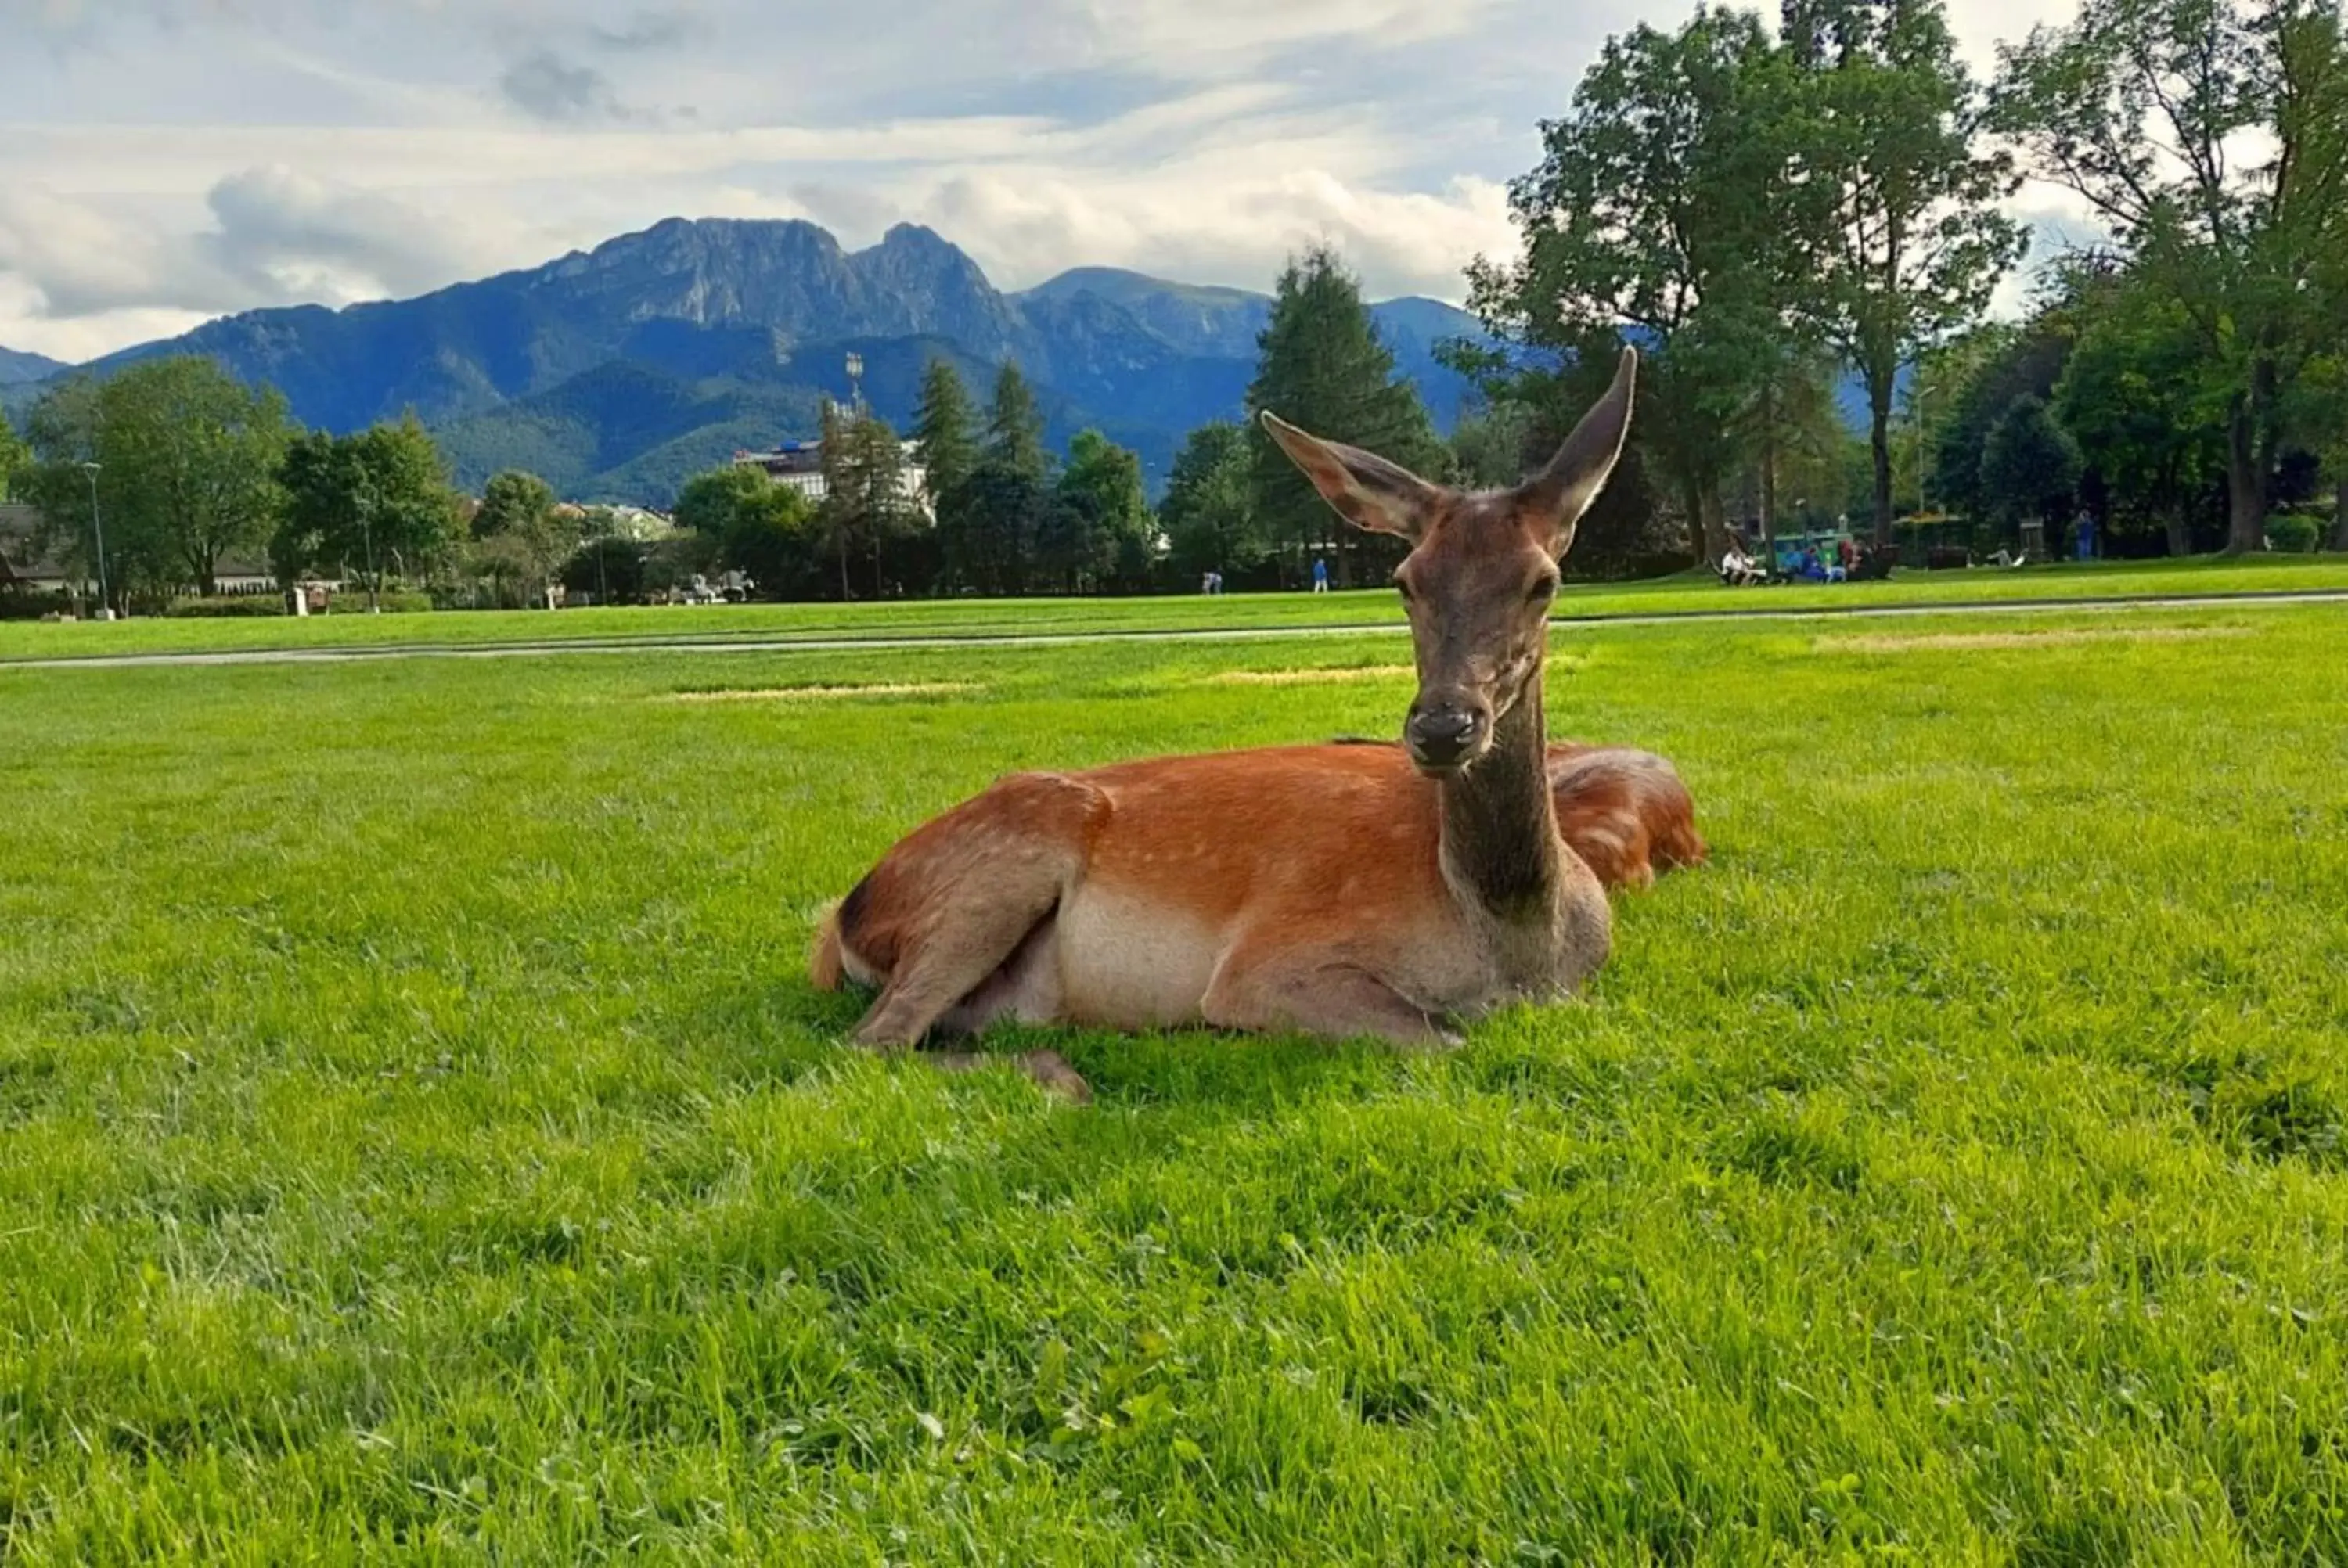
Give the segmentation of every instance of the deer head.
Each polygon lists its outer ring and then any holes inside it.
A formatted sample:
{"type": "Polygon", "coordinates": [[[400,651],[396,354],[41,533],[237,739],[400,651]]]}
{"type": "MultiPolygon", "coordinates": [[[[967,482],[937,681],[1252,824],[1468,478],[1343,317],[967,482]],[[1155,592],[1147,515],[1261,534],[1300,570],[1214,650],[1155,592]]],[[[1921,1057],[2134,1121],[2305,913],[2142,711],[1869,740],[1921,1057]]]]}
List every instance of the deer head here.
{"type": "Polygon", "coordinates": [[[1547,466],[1510,489],[1467,493],[1432,483],[1374,454],[1309,435],[1263,411],[1266,430],[1335,510],[1357,528],[1402,537],[1415,547],[1395,573],[1412,628],[1419,687],[1404,725],[1405,744],[1422,772],[1437,776],[1461,772],[1490,750],[1496,726],[1536,683],[1546,657],[1549,610],[1577,524],[1604,486],[1617,461],[1632,415],[1636,352],[1625,349],[1609,392],[1586,414],[1547,466]]]}

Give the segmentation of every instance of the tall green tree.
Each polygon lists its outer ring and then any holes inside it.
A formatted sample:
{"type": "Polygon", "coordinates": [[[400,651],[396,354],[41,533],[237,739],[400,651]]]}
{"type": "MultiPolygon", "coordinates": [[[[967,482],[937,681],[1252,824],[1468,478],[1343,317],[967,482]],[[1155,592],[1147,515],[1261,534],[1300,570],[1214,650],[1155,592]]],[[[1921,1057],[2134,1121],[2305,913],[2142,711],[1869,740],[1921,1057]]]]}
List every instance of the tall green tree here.
{"type": "Polygon", "coordinates": [[[2105,291],[2068,357],[2054,394],[2054,413],[2101,480],[2115,528],[2135,522],[2162,530],[2169,556],[2190,554],[2194,505],[2224,473],[2225,388],[2210,381],[2210,363],[2186,312],[2175,299],[2124,281],[2105,291]]]}
{"type": "Polygon", "coordinates": [[[463,538],[458,502],[445,462],[430,435],[411,412],[399,421],[340,436],[323,432],[304,432],[289,443],[278,475],[287,498],[282,522],[270,546],[278,578],[286,582],[323,565],[355,573],[367,571],[377,589],[387,568],[411,579],[427,577],[453,561],[463,538]]]}
{"type": "Polygon", "coordinates": [[[932,359],[924,374],[912,436],[932,523],[931,552],[935,568],[951,582],[974,586],[978,577],[970,529],[971,486],[980,459],[976,413],[967,388],[954,364],[942,356],[932,359]]]}
{"type": "Polygon", "coordinates": [[[1086,429],[1074,436],[1057,487],[1056,515],[1065,522],[1068,558],[1049,567],[1076,592],[1109,584],[1129,592],[1146,587],[1156,559],[1157,525],[1148,509],[1138,455],[1112,442],[1098,430],[1086,429]]]}
{"type": "Polygon", "coordinates": [[[1815,259],[1794,299],[1841,359],[1862,377],[1869,396],[1875,541],[1889,545],[1893,516],[1891,428],[1898,376],[1904,364],[1980,317],[2000,279],[2023,253],[2024,233],[1998,206],[2018,185],[2009,155],[1986,144],[1983,97],[1958,56],[1940,0],[1784,0],[1780,35],[1802,80],[1797,202],[1807,218],[1800,228],[1815,259]]]}
{"type": "Polygon", "coordinates": [[[507,470],[491,477],[470,524],[472,562],[477,569],[495,581],[509,602],[531,603],[576,549],[580,540],[579,521],[559,507],[555,493],[543,478],[525,471],[507,470]]]}
{"type": "Polygon", "coordinates": [[[1252,457],[1245,430],[1231,422],[1216,421],[1191,430],[1174,462],[1159,512],[1173,568],[1187,578],[1202,578],[1205,572],[1244,573],[1256,568],[1271,554],[1271,547],[1251,505],[1252,457]]]}
{"type": "Polygon", "coordinates": [[[888,589],[883,559],[888,543],[913,527],[914,512],[903,469],[902,444],[888,423],[870,414],[826,407],[822,456],[826,495],[818,513],[819,525],[838,558],[842,598],[854,597],[849,569],[851,557],[870,559],[874,597],[882,597],[888,589]]]}
{"type": "Polygon", "coordinates": [[[1050,487],[1050,457],[1044,443],[1045,422],[1029,384],[1015,364],[1007,363],[1000,369],[990,402],[984,436],[957,504],[950,504],[939,514],[948,569],[955,579],[993,596],[1027,592],[1038,536],[1057,501],[1050,487]]]}
{"type": "Polygon", "coordinates": [[[795,600],[819,597],[825,575],[825,540],[817,506],[797,487],[778,483],[756,466],[729,463],[693,477],[680,490],[674,515],[678,527],[709,547],[705,551],[682,550],[680,564],[702,572],[721,568],[745,572],[763,597],[795,600]]]}
{"type": "MultiPolygon", "coordinates": [[[[1380,341],[1363,300],[1359,282],[1332,250],[1317,246],[1289,263],[1280,278],[1271,318],[1259,338],[1259,365],[1246,399],[1251,415],[1268,410],[1317,436],[1361,447],[1422,473],[1439,473],[1444,455],[1414,384],[1397,374],[1392,352],[1380,341]]],[[[1291,560],[1300,571],[1312,552],[1334,556],[1341,584],[1360,579],[1362,562],[1399,557],[1393,541],[1341,526],[1300,471],[1251,419],[1253,511],[1270,536],[1292,550],[1291,560]]]]}
{"type": "Polygon", "coordinates": [[[2050,546],[2076,494],[2082,466],[2078,449],[2039,398],[2026,395],[2011,404],[1992,427],[1981,454],[1982,493],[1992,512],[2010,526],[2032,519],[2048,525],[2050,546]]]}
{"type": "Polygon", "coordinates": [[[273,388],[245,386],[206,357],[180,356],[136,364],[100,383],[83,376],[48,394],[36,409],[31,422],[38,463],[32,480],[34,495],[68,561],[88,562],[92,538],[88,478],[81,465],[95,460],[111,586],[118,591],[167,592],[191,586],[212,593],[221,562],[233,556],[261,557],[278,525],[283,497],[276,475],[291,433],[283,397],[273,388]]]}
{"type": "Polygon", "coordinates": [[[761,506],[769,493],[780,487],[766,472],[749,464],[726,464],[694,476],[680,489],[672,512],[677,526],[714,539],[723,539],[745,512],[761,506]]]}
{"type": "Polygon", "coordinates": [[[738,509],[720,537],[720,559],[726,567],[744,572],[762,597],[788,600],[817,598],[824,579],[824,559],[817,508],[803,492],[792,487],[769,483],[765,493],[738,509]]]}
{"type": "Polygon", "coordinates": [[[361,497],[379,555],[407,579],[428,577],[453,562],[462,544],[463,528],[448,464],[429,434],[411,410],[396,422],[378,423],[355,436],[365,487],[361,497]]]}
{"type": "Polygon", "coordinates": [[[1472,306],[1495,333],[1556,352],[1613,358],[1607,342],[1626,332],[1645,357],[1634,439],[1650,452],[1688,515],[1701,554],[1715,559],[1728,543],[1722,492],[1744,455],[1734,436],[1744,415],[1796,342],[1791,296],[1797,284],[1806,213],[1793,181],[1798,108],[1793,72],[1753,14],[1702,8],[1675,33],[1643,26],[1607,41],[1561,118],[1543,122],[1544,160],[1511,186],[1511,205],[1525,239],[1522,255],[1507,266],[1480,258],[1471,268],[1472,306]]]}
{"type": "Polygon", "coordinates": [[[942,516],[966,484],[978,458],[974,412],[967,388],[953,363],[942,357],[932,358],[924,373],[911,437],[933,512],[942,516]]]}
{"type": "Polygon", "coordinates": [[[1932,453],[1932,498],[1936,505],[1958,514],[1981,517],[1991,511],[1981,490],[1980,462],[1990,429],[2018,397],[2051,400],[2083,324],[2084,285],[2078,272],[2059,273],[2040,294],[2028,315],[2019,323],[1988,323],[1922,357],[1913,395],[1929,398],[1927,442],[1932,453]]]}
{"type": "Polygon", "coordinates": [[[1006,363],[999,372],[988,417],[983,457],[1008,473],[1039,485],[1049,478],[1050,458],[1044,442],[1045,421],[1030,384],[1015,363],[1006,363]]]}
{"type": "Polygon", "coordinates": [[[2003,50],[1993,122],[2021,146],[2034,175],[2085,197],[2127,251],[2136,277],[2185,311],[2224,383],[2230,549],[2259,549],[2295,383],[2319,351],[2320,336],[2308,329],[2321,266],[2348,240],[2348,63],[2337,7],[2324,0],[2084,0],[2071,25],[2034,27],[2024,44],[2003,50]]]}
{"type": "Polygon", "coordinates": [[[10,498],[13,481],[19,471],[30,471],[34,461],[32,449],[4,415],[0,415],[0,502],[10,498]]]}

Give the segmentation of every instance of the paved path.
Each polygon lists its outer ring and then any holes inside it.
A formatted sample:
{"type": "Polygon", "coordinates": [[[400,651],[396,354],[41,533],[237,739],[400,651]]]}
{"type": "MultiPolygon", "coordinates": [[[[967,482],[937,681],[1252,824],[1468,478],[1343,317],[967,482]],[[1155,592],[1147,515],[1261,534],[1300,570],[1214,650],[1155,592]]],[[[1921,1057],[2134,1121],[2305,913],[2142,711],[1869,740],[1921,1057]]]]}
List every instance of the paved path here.
{"type": "MultiPolygon", "coordinates": [[[[483,659],[651,652],[720,653],[792,652],[823,653],[972,647],[1039,647],[1066,644],[1170,641],[1241,641],[1328,636],[1404,635],[1408,626],[1394,621],[1253,627],[1079,630],[1026,633],[943,633],[861,637],[673,637],[331,648],[184,651],[0,660],[0,669],[119,668],[351,662],[421,658],[483,659]]],[[[1553,627],[1650,626],[1700,622],[1868,619],[1991,613],[2029,614],[2095,610],[2258,609],[2348,602],[2348,589],[2307,589],[2182,595],[2079,597],[2064,599],[1776,608],[1768,606],[1622,615],[1552,616],[1553,627]]]]}

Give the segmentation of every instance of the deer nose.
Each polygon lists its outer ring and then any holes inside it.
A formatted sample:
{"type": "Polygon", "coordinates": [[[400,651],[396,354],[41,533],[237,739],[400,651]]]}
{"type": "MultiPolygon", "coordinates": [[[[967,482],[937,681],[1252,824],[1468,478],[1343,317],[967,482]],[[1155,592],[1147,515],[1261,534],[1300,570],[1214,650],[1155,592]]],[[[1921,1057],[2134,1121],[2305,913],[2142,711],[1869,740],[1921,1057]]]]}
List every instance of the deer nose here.
{"type": "Polygon", "coordinates": [[[1446,708],[1414,713],[1406,726],[1406,737],[1416,759],[1425,765],[1446,766],[1457,764],[1466,753],[1473,739],[1478,723],[1475,713],[1465,710],[1446,708]]]}

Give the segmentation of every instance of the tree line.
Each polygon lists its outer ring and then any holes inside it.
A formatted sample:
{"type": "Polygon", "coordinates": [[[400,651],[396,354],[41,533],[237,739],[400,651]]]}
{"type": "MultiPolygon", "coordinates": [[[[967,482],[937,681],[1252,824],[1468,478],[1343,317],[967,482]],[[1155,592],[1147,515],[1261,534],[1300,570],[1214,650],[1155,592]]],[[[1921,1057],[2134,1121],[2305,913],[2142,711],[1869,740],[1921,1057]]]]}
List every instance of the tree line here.
{"type": "Polygon", "coordinates": [[[41,520],[32,548],[60,562],[73,579],[103,584],[115,606],[160,605],[184,592],[215,595],[225,571],[263,569],[286,585],[317,573],[378,592],[388,583],[482,584],[490,601],[528,602],[595,528],[616,526],[616,514],[561,507],[545,483],[523,473],[499,475],[477,501],[458,494],[433,439],[413,415],[348,435],[300,429],[275,388],[244,384],[202,356],[143,361],[105,378],[74,377],[32,406],[24,436],[0,436],[0,478],[9,494],[37,507],[41,520]]]}
{"type": "MultiPolygon", "coordinates": [[[[1991,79],[1977,80],[1957,54],[1941,0],[1785,0],[1773,28],[1756,12],[1702,6],[1677,27],[1640,26],[1607,40],[1509,194],[1521,246],[1470,266],[1469,301],[1491,341],[1444,349],[1482,395],[1445,439],[1371,323],[1357,281],[1329,250],[1309,250],[1282,272],[1245,403],[1447,481],[1506,485],[1542,456],[1594,396],[1623,340],[1646,360],[1631,450],[1581,535],[1574,568],[1613,575],[1717,558],[1733,538],[1851,525],[1881,544],[1947,536],[1975,546],[2088,515],[2106,548],[2137,554],[2348,542],[2348,57],[2337,0],[2083,0],[2074,18],[2002,46],[1991,79]],[[2027,178],[2067,190],[2099,226],[2098,243],[2043,260],[2020,319],[1990,320],[1991,300],[2024,261],[2026,234],[2006,208],[2027,178]]],[[[1036,395],[1014,364],[1000,367],[983,404],[946,359],[931,364],[906,438],[867,410],[826,406],[821,503],[738,465],[699,475],[678,496],[673,532],[620,526],[620,514],[563,507],[529,475],[499,475],[477,504],[455,496],[428,435],[412,418],[342,436],[294,429],[276,392],[240,385],[202,361],[156,361],[50,392],[18,438],[0,426],[0,481],[41,507],[61,557],[88,562],[93,461],[118,593],[212,587],[223,559],[265,550],[281,577],[329,565],[368,580],[464,582],[493,601],[523,600],[551,578],[613,599],[714,572],[739,572],[770,598],[1119,592],[1195,587],[1211,570],[1236,587],[1302,586],[1318,556],[1343,583],[1380,581],[1395,547],[1342,528],[1253,422],[1212,421],[1183,442],[1153,512],[1138,457],[1096,429],[1053,454],[1036,395]]]]}
{"type": "Polygon", "coordinates": [[[1753,12],[1704,7],[1675,29],[1643,26],[1608,40],[1560,118],[1543,123],[1544,158],[1510,190],[1523,249],[1471,269],[1472,305],[1513,353],[1461,355],[1500,408],[1538,434],[1590,395],[1614,343],[1627,335],[1648,357],[1636,436],[1650,489],[1715,559],[1735,522],[1773,533],[1790,488],[1830,499],[1798,525],[1848,513],[1887,545],[1901,515],[1959,516],[1983,538],[2088,511],[2108,538],[2131,550],[2256,549],[2329,473],[2334,548],[2348,542],[2348,67],[2338,6],[2324,0],[2084,0],[2075,18],[2001,47],[1993,79],[1977,82],[1959,57],[1938,0],[1785,0],[1773,31],[1753,12]],[[2025,235],[2003,205],[2029,178],[2066,190],[2095,216],[2103,241],[2047,260],[2022,322],[1986,321],[1993,292],[2024,257],[2025,235]],[[1854,382],[1864,405],[1864,456],[1850,451],[1833,417],[1836,377],[1854,382]]]}
{"type": "MultiPolygon", "coordinates": [[[[740,543],[726,545],[721,558],[788,597],[955,594],[998,596],[1194,589],[1210,569],[1236,587],[1302,586],[1317,554],[1345,581],[1361,577],[1369,559],[1393,553],[1344,528],[1271,443],[1235,421],[1213,421],[1188,436],[1153,512],[1138,456],[1095,428],[1077,432],[1062,458],[1050,452],[1036,394],[1015,363],[1001,365],[983,404],[946,358],[929,364],[906,439],[871,414],[832,415],[824,433],[826,505],[816,508],[739,466],[696,476],[680,494],[677,519],[713,539],[769,541],[763,569],[740,543]],[[895,467],[907,449],[921,473],[924,516],[891,499],[900,494],[895,467]]],[[[1294,261],[1282,277],[1247,402],[1442,474],[1457,467],[1414,388],[1377,338],[1358,282],[1332,251],[1318,248],[1294,261]]]]}
{"type": "MultiPolygon", "coordinates": [[[[477,499],[458,495],[431,436],[412,415],[347,435],[298,428],[274,388],[243,385],[208,359],[180,356],[64,383],[33,406],[24,439],[0,446],[0,482],[42,512],[41,548],[83,578],[104,581],[118,604],[217,593],[224,566],[264,562],[281,584],[319,575],[369,592],[429,588],[440,603],[530,605],[554,582],[600,601],[629,600],[699,579],[740,582],[759,598],[789,599],[1142,592],[1192,586],[1210,569],[1240,587],[1304,583],[1317,553],[1350,581],[1381,548],[1344,530],[1278,453],[1240,424],[1219,420],[1191,434],[1173,468],[1161,507],[1151,507],[1138,456],[1092,428],[1053,453],[1036,394],[1015,363],[1001,365],[983,405],[948,359],[932,361],[907,436],[865,408],[823,408],[820,500],[747,463],[726,463],[693,477],[675,499],[673,526],[647,526],[619,508],[565,507],[542,479],[520,470],[497,474],[477,499]]],[[[1373,328],[1358,283],[1332,251],[1313,251],[1284,273],[1248,399],[1441,474],[1457,466],[1373,328]]]]}

